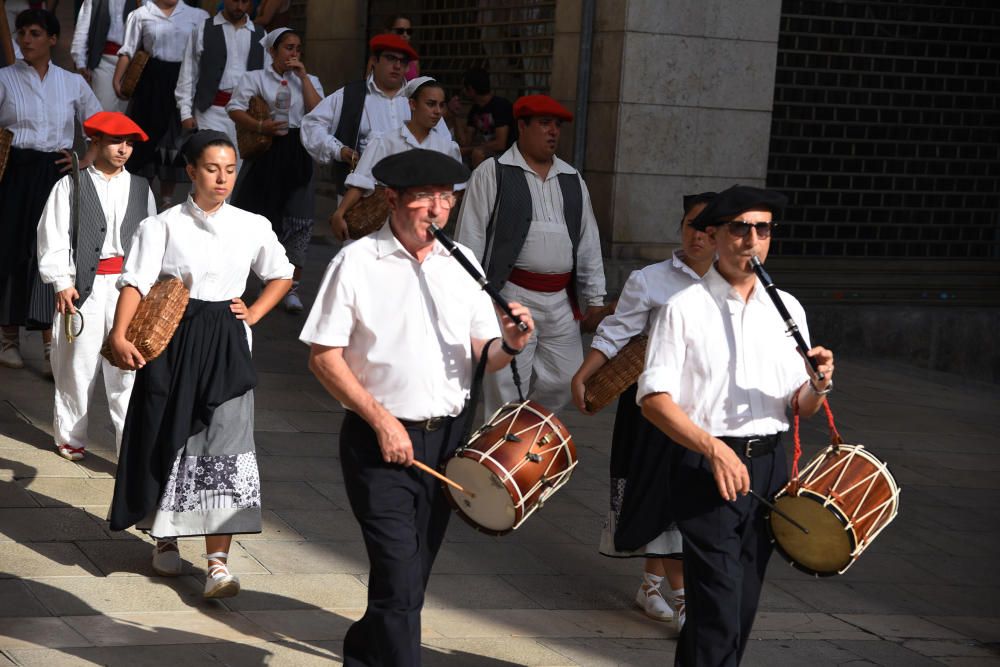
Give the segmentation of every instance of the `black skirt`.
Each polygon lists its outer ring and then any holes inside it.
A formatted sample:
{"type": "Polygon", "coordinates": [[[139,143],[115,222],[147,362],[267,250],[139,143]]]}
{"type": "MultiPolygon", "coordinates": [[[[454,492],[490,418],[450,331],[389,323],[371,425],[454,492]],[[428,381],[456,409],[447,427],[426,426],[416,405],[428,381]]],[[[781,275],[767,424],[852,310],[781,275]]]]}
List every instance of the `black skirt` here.
{"type": "Polygon", "coordinates": [[[180,324],[166,350],[137,373],[124,426],[123,438],[110,514],[110,525],[113,530],[125,530],[153,513],[169,478],[175,459],[190,437],[203,431],[208,427],[218,406],[251,390],[258,381],[252,363],[244,324],[231,313],[229,301],[209,302],[191,299],[180,324]]]}
{"type": "Polygon", "coordinates": [[[673,525],[675,520],[670,501],[670,480],[677,460],[683,450],[643,416],[636,402],[637,384],[632,384],[619,398],[613,433],[610,466],[612,497],[612,510],[617,512],[613,545],[617,551],[626,552],[639,550],[673,525]],[[617,491],[621,497],[614,497],[617,491]]]}
{"type": "Polygon", "coordinates": [[[126,168],[129,172],[148,178],[158,177],[162,180],[185,183],[187,179],[184,169],[184,162],[179,150],[184,137],[174,93],[182,64],[150,58],[140,78],[126,114],[145,131],[149,138],[147,142],[136,142],[126,168]]]}
{"type": "Polygon", "coordinates": [[[55,161],[65,157],[60,153],[50,153],[26,149],[12,148],[4,177],[0,184],[0,324],[26,326],[31,329],[45,329],[51,327],[55,307],[54,292],[51,285],[43,284],[38,272],[37,251],[37,226],[48,197],[54,185],[62,176],[55,161]]]}
{"type": "Polygon", "coordinates": [[[287,135],[273,137],[271,149],[259,156],[245,161],[237,189],[232,202],[234,206],[268,218],[276,234],[281,237],[283,218],[288,214],[293,196],[297,191],[309,185],[313,172],[312,158],[301,144],[299,128],[290,128],[287,135]]]}

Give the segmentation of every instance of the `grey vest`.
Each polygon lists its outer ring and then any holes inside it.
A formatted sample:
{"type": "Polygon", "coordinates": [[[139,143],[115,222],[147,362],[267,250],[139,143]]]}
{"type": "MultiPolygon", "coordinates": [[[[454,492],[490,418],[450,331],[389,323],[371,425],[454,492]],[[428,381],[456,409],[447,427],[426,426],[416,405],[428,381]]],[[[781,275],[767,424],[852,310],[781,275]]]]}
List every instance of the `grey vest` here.
{"type": "MultiPolygon", "coordinates": [[[[228,54],[222,25],[216,25],[210,17],[205,20],[203,31],[203,48],[200,60],[198,76],[194,99],[194,108],[200,111],[205,111],[210,107],[217,92],[227,63],[228,54]]],[[[260,43],[265,33],[262,27],[254,25],[246,65],[246,71],[263,69],[264,51],[260,43]]]]}
{"type": "MultiPolygon", "coordinates": [[[[87,42],[87,69],[94,70],[99,65],[110,27],[111,20],[108,0],[94,0],[90,20],[87,42]]],[[[126,0],[123,7],[122,21],[125,23],[129,14],[137,7],[137,3],[130,0],[126,0]]]]}
{"type": "MultiPolygon", "coordinates": [[[[107,231],[105,213],[90,175],[81,171],[79,180],[80,186],[80,210],[79,227],[74,245],[76,271],[75,286],[79,294],[78,306],[83,304],[91,293],[97,266],[107,231]]],[[[127,209],[120,230],[122,247],[127,256],[132,239],[141,221],[148,217],[149,186],[146,179],[132,174],[127,209]]]]}
{"type": "MultiPolygon", "coordinates": [[[[486,269],[487,280],[499,289],[504,286],[519,255],[528,233],[533,215],[533,205],[526,175],[521,167],[513,165],[503,165],[496,160],[497,198],[494,204],[494,214],[486,231],[487,242],[482,262],[486,269]]],[[[558,174],[558,178],[563,198],[564,215],[573,249],[573,271],[575,275],[578,247],[581,234],[583,203],[582,189],[579,174],[558,174]]]]}

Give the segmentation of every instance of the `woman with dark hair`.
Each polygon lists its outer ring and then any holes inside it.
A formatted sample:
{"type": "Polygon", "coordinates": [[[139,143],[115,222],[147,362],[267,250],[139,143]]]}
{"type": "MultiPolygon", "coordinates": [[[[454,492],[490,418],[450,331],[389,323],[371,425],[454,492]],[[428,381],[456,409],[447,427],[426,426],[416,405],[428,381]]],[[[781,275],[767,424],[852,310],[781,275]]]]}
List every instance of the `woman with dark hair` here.
{"type": "MultiPolygon", "coordinates": [[[[36,247],[37,226],[50,191],[63,173],[70,170],[71,159],[68,151],[74,146],[75,124],[102,110],[100,104],[82,76],[63,70],[51,62],[51,54],[60,34],[60,24],[52,13],[41,9],[20,12],[15,20],[16,40],[23,57],[12,65],[0,69],[0,126],[14,133],[6,173],[0,183],[0,326],[0,365],[20,369],[25,365],[19,349],[19,327],[42,331],[45,353],[45,371],[50,374],[49,355],[55,300],[53,288],[41,282],[38,271],[36,247]]],[[[90,159],[83,159],[81,167],[89,166],[90,159]]]]}
{"type": "MultiPolygon", "coordinates": [[[[335,236],[342,241],[348,238],[348,229],[343,215],[363,197],[372,195],[377,181],[372,174],[372,168],[386,157],[417,148],[432,150],[443,153],[461,162],[460,148],[452,139],[446,128],[439,124],[445,108],[445,92],[441,84],[430,77],[419,77],[407,83],[402,92],[409,100],[411,118],[397,129],[378,135],[369,144],[354,171],[344,180],[348,188],[331,221],[335,236]]],[[[464,189],[464,184],[456,184],[455,191],[464,189]]]]}
{"type": "Polygon", "coordinates": [[[122,79],[133,57],[141,50],[151,55],[134,92],[127,114],[148,133],[149,141],[137,145],[126,167],[128,171],[151,180],[158,177],[160,181],[160,210],[173,205],[173,194],[177,182],[186,180],[183,159],[178,151],[182,136],[181,122],[175,96],[175,91],[188,39],[195,28],[200,28],[209,17],[208,13],[178,0],[150,0],[128,15],[124,40],[118,52],[118,61],[113,79],[114,92],[120,97],[122,79]]]}
{"type": "Polygon", "coordinates": [[[273,136],[271,148],[264,154],[245,160],[232,204],[248,211],[260,214],[269,219],[290,260],[296,267],[293,286],[282,303],[288,312],[300,312],[303,307],[297,291],[313,226],[315,184],[312,159],[300,141],[300,128],[303,116],[314,108],[323,98],[322,86],[317,77],[308,74],[301,59],[302,39],[300,33],[288,28],[281,28],[267,34],[261,43],[272,56],[272,63],[263,69],[246,73],[234,89],[226,109],[237,126],[273,136]],[[259,96],[267,102],[274,116],[278,108],[277,97],[281,91],[287,91],[289,103],[284,120],[273,118],[259,122],[247,113],[251,97],[259,96]]]}
{"type": "Polygon", "coordinates": [[[209,569],[204,592],[206,598],[231,597],[239,592],[239,581],[226,567],[233,533],[258,533],[261,529],[260,485],[253,436],[253,389],[257,378],[251,359],[251,328],[274,307],[289,289],[293,269],[266,219],[226,204],[236,177],[236,151],[226,134],[215,131],[202,131],[192,136],[182,148],[193,189],[186,202],[145,220],[139,227],[118,284],[121,291],[109,340],[117,367],[138,370],[126,419],[110,515],[111,529],[122,530],[135,525],[157,539],[153,554],[153,570],[166,577],[181,574],[181,561],[176,542],[178,536],[204,536],[209,569]],[[142,297],[162,277],[180,278],[191,296],[180,324],[163,353],[149,363],[124,336],[142,297]],[[241,299],[251,269],[267,285],[250,307],[241,299]]]}

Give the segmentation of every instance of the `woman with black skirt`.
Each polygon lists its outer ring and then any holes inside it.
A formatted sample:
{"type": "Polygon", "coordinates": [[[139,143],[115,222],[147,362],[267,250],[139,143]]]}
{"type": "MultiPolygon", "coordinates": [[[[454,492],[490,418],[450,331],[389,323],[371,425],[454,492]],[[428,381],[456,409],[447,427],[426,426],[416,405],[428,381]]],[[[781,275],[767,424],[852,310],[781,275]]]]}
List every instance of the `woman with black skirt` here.
{"type": "MultiPolygon", "coordinates": [[[[45,349],[44,370],[51,375],[48,359],[55,302],[53,287],[42,283],[38,273],[36,246],[37,225],[51,189],[72,163],[68,152],[74,145],[75,124],[102,110],[100,104],[82,76],[64,70],[51,63],[51,51],[59,38],[60,26],[54,14],[42,9],[28,9],[15,18],[16,40],[24,58],[0,70],[0,126],[14,133],[5,174],[0,182],[0,335],[0,365],[20,369],[25,365],[20,352],[19,327],[42,331],[45,349]]],[[[84,158],[81,167],[89,165],[90,159],[84,158]]]]}
{"type": "Polygon", "coordinates": [[[181,574],[181,561],[176,542],[178,536],[205,536],[208,573],[204,593],[205,598],[229,597],[239,592],[239,581],[227,568],[228,553],[234,533],[259,533],[261,529],[261,495],[253,435],[255,371],[251,359],[251,327],[273,308],[290,288],[293,269],[266,219],[226,204],[236,178],[236,151],[226,134],[215,131],[202,131],[192,136],[182,148],[193,189],[186,202],[145,220],[138,229],[118,285],[121,291],[109,341],[118,367],[138,369],[125,423],[110,516],[111,529],[121,531],[135,524],[158,540],[153,552],[153,570],[166,577],[181,574]],[[148,364],[124,335],[140,301],[160,277],[179,277],[190,291],[190,301],[179,326],[165,351],[148,364]],[[249,308],[241,299],[251,269],[267,286],[249,308]]]}
{"type": "Polygon", "coordinates": [[[178,150],[181,140],[181,124],[174,94],[187,42],[194,29],[202,27],[209,14],[203,10],[175,0],[151,0],[129,14],[126,24],[124,40],[118,52],[118,62],[113,79],[114,92],[121,97],[121,81],[133,57],[140,50],[149,54],[150,58],[140,77],[127,112],[128,116],[147,132],[150,141],[137,144],[125,168],[130,172],[148,178],[152,184],[154,177],[160,180],[160,210],[173,205],[173,195],[176,183],[185,181],[184,161],[178,150]]]}
{"type": "Polygon", "coordinates": [[[300,312],[303,308],[297,290],[313,226],[315,184],[312,159],[300,142],[300,127],[303,116],[314,108],[323,98],[322,86],[317,77],[308,74],[301,60],[302,38],[295,30],[280,28],[267,34],[261,43],[272,57],[272,63],[263,69],[246,73],[233,91],[227,110],[237,126],[273,136],[272,146],[266,153],[244,161],[233,202],[236,206],[267,217],[296,270],[292,289],[282,302],[288,312],[300,312]],[[246,113],[252,96],[261,96],[272,110],[272,119],[259,121],[246,113]],[[277,95],[286,90],[290,93],[287,117],[277,114],[277,95]]]}

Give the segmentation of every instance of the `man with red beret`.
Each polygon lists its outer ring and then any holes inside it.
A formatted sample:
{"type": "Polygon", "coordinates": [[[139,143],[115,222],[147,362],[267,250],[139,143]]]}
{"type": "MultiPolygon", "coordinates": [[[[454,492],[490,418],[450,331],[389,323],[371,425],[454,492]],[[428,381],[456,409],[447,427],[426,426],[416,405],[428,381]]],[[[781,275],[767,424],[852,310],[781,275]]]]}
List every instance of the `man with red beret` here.
{"type": "Polygon", "coordinates": [[[411,118],[408,98],[401,93],[405,80],[404,74],[410,62],[418,59],[418,54],[406,40],[396,34],[379,34],[370,39],[369,48],[374,59],[372,74],[365,79],[349,83],[324,99],[304,117],[301,126],[301,140],[307,150],[318,163],[333,164],[334,180],[340,192],[344,193],[344,181],[360,157],[373,134],[393,131],[411,118]]]}
{"type": "MultiPolygon", "coordinates": [[[[584,360],[579,319],[594,323],[607,312],[604,306],[605,280],[598,231],[587,188],[578,171],[555,155],[562,123],[572,121],[572,113],[546,94],[520,97],[512,107],[518,130],[517,143],[497,158],[485,160],[472,174],[458,219],[458,240],[470,248],[485,268],[488,280],[500,289],[505,299],[524,303],[536,316],[536,335],[517,359],[517,372],[527,385],[525,395],[556,412],[570,403],[570,378],[584,360]]],[[[497,373],[485,381],[486,414],[519,396],[511,373],[497,373]]]]}
{"type": "Polygon", "coordinates": [[[140,222],[156,213],[155,201],[146,179],[124,171],[124,165],[131,155],[134,141],[147,141],[147,134],[123,113],[102,111],[85,120],[82,127],[92,143],[93,164],[81,172],[71,173],[58,181],[49,195],[36,231],[40,278],[55,289],[57,315],[54,319],[51,362],[55,385],[54,427],[55,445],[60,455],[74,461],[84,457],[87,441],[88,412],[98,371],[103,371],[105,389],[116,436],[116,449],[119,445],[135,373],[116,368],[100,355],[101,347],[112,326],[118,297],[116,283],[126,254],[140,222]]]}

